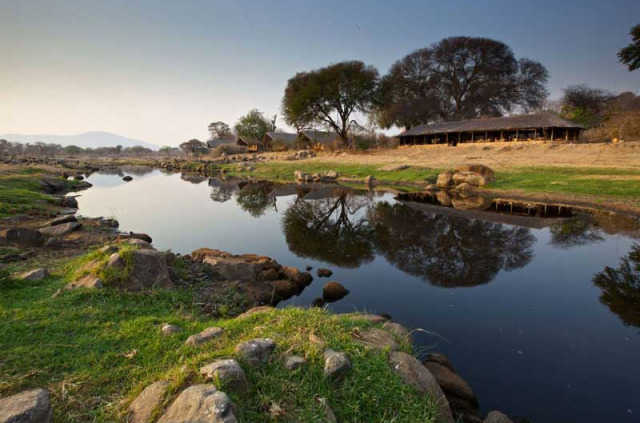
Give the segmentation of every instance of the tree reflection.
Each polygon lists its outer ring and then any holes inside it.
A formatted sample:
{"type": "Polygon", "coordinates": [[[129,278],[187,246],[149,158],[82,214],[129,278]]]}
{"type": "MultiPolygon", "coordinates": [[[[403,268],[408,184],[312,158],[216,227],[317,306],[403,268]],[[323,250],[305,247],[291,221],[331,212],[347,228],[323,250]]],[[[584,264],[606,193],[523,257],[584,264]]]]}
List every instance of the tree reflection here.
{"type": "Polygon", "coordinates": [[[533,256],[531,248],[535,239],[527,228],[506,226],[498,223],[467,219],[439,214],[425,214],[400,204],[379,203],[369,211],[370,220],[375,223],[375,243],[378,250],[390,262],[400,269],[410,274],[427,279],[434,285],[450,287],[473,286],[490,282],[500,270],[510,270],[522,267],[529,263],[533,256]]]}
{"type": "Polygon", "coordinates": [[[219,177],[215,178],[211,178],[208,180],[208,184],[211,189],[210,196],[211,200],[218,202],[223,203],[231,199],[234,193],[239,190],[239,184],[240,180],[237,178],[222,178],[219,177]]]}
{"type": "Polygon", "coordinates": [[[241,188],[237,195],[236,200],[241,209],[249,213],[254,217],[259,217],[263,215],[270,206],[275,208],[275,200],[269,197],[268,195],[272,188],[271,184],[267,182],[252,183],[247,184],[241,188]]]}
{"type": "Polygon", "coordinates": [[[282,223],[287,243],[291,251],[302,257],[309,257],[328,262],[339,266],[354,268],[374,259],[371,229],[365,217],[364,209],[370,202],[369,198],[359,195],[355,195],[346,190],[336,190],[333,197],[314,200],[305,200],[299,197],[285,213],[282,223]]]}
{"type": "Polygon", "coordinates": [[[569,249],[578,246],[586,245],[598,242],[603,241],[602,231],[594,225],[589,217],[585,215],[580,215],[570,219],[566,219],[550,228],[551,236],[552,237],[550,243],[555,246],[564,249],[569,249]]]}
{"type": "Polygon", "coordinates": [[[614,313],[619,316],[625,325],[640,326],[640,244],[635,244],[628,255],[622,259],[620,265],[616,268],[606,267],[603,271],[596,274],[593,279],[594,284],[602,290],[600,301],[604,304],[614,313]]]}

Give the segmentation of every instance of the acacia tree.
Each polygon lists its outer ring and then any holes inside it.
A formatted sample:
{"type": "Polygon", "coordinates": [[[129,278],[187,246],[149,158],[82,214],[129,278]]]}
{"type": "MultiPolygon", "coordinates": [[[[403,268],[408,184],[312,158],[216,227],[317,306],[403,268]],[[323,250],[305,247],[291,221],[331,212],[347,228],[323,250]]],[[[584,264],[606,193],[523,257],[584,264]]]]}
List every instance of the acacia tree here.
{"type": "Polygon", "coordinates": [[[348,61],[335,64],[312,71],[298,73],[288,81],[283,100],[282,108],[285,120],[289,124],[297,128],[314,124],[326,124],[336,132],[345,145],[349,145],[348,133],[352,122],[351,117],[354,112],[369,113],[376,98],[379,75],[378,70],[359,61],[348,61]]]}
{"type": "Polygon", "coordinates": [[[500,116],[519,107],[525,110],[539,108],[547,94],[545,86],[548,79],[548,72],[542,64],[526,58],[516,59],[511,49],[504,43],[487,38],[451,37],[443,40],[429,47],[415,51],[394,64],[387,75],[382,78],[380,91],[381,101],[378,110],[379,123],[386,129],[395,124],[406,128],[422,123],[444,120],[476,118],[482,116],[500,116]]]}
{"type": "Polygon", "coordinates": [[[561,110],[560,115],[564,118],[575,122],[586,127],[590,127],[599,124],[603,120],[605,111],[608,104],[613,98],[612,94],[604,90],[590,87],[585,84],[580,84],[567,87],[561,100],[561,110]]]}
{"type": "Polygon", "coordinates": [[[626,47],[622,49],[618,52],[618,57],[621,63],[626,64],[630,72],[639,69],[640,69],[640,23],[630,30],[630,34],[632,38],[632,42],[626,47]]]}
{"type": "Polygon", "coordinates": [[[201,152],[206,152],[207,148],[205,144],[197,139],[192,139],[188,141],[180,144],[179,147],[184,153],[190,156],[194,156],[201,152]]]}
{"type": "Polygon", "coordinates": [[[230,139],[233,135],[230,128],[228,124],[220,121],[216,121],[218,122],[213,122],[208,125],[208,129],[210,133],[212,139],[230,139]]]}
{"type": "Polygon", "coordinates": [[[273,121],[265,117],[263,113],[256,109],[253,109],[245,115],[241,117],[235,125],[234,128],[236,135],[261,140],[267,132],[274,130],[275,117],[273,121]]]}

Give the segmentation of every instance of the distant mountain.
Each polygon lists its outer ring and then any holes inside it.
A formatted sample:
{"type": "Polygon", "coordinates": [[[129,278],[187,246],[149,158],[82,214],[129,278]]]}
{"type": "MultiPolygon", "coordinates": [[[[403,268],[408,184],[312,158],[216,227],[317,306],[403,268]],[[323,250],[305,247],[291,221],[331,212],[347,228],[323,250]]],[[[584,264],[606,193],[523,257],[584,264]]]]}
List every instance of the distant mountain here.
{"type": "Polygon", "coordinates": [[[124,147],[132,147],[138,145],[157,150],[159,146],[151,143],[111,133],[98,131],[93,131],[74,135],[50,135],[46,134],[38,135],[8,134],[0,135],[0,139],[5,139],[12,142],[27,143],[42,142],[46,143],[59,144],[63,146],[74,145],[84,148],[109,147],[113,147],[120,145],[124,147]]]}

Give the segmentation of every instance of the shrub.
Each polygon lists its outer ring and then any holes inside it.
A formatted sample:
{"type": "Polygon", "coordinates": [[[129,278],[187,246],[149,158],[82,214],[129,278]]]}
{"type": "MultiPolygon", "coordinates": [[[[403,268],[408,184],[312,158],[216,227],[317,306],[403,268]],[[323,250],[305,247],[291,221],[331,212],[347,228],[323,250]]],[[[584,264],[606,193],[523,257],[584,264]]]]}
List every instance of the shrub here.
{"type": "Polygon", "coordinates": [[[370,139],[364,138],[357,138],[355,141],[355,145],[358,150],[360,150],[365,151],[369,149],[372,143],[370,139]]]}
{"type": "Polygon", "coordinates": [[[220,157],[224,153],[230,155],[243,154],[247,152],[247,147],[241,146],[234,144],[223,144],[213,149],[210,155],[214,157],[220,157]]]}

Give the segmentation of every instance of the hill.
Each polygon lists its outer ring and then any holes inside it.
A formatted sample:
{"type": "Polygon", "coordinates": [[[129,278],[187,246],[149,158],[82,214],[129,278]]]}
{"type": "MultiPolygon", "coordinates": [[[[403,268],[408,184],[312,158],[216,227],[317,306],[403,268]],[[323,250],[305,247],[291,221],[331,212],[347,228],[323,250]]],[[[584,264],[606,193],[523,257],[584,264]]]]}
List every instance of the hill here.
{"type": "Polygon", "coordinates": [[[74,145],[84,148],[109,147],[114,147],[118,145],[125,147],[131,147],[139,145],[157,150],[160,146],[144,141],[130,138],[120,135],[107,132],[97,131],[92,131],[74,135],[61,135],[43,134],[35,135],[13,134],[6,134],[0,135],[0,139],[5,139],[12,142],[27,143],[41,142],[59,144],[63,146],[74,145]]]}

